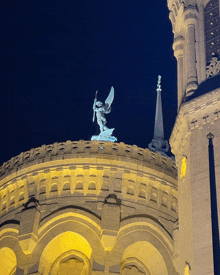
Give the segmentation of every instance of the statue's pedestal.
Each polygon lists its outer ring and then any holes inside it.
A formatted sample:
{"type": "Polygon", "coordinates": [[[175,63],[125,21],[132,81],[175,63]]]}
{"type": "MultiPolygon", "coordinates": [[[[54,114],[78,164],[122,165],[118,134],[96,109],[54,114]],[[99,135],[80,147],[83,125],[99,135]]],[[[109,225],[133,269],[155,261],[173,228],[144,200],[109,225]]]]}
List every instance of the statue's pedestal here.
{"type": "Polygon", "coordinates": [[[113,136],[112,135],[113,132],[115,128],[111,128],[113,129],[108,129],[100,133],[99,135],[95,136],[95,135],[91,137],[92,142],[93,140],[104,141],[108,141],[113,142],[117,141],[117,138],[113,136]]]}

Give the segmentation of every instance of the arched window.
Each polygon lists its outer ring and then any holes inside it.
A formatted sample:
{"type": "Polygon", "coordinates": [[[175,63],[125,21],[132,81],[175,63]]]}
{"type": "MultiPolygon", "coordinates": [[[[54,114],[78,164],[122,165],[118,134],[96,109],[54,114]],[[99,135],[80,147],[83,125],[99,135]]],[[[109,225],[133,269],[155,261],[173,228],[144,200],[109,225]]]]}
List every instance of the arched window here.
{"type": "Polygon", "coordinates": [[[71,231],[67,231],[58,235],[51,240],[44,249],[40,259],[39,270],[39,274],[50,275],[63,275],[67,274],[84,275],[89,275],[92,267],[92,250],[90,245],[86,239],[80,235],[71,231]]]}
{"type": "Polygon", "coordinates": [[[165,260],[159,251],[150,243],[146,241],[137,241],[127,247],[124,251],[121,259],[120,270],[120,274],[123,275],[142,275],[159,274],[168,275],[168,269],[166,265],[165,260]]]}
{"type": "Polygon", "coordinates": [[[131,275],[129,274],[136,275],[150,275],[149,270],[145,267],[143,263],[137,259],[133,257],[131,257],[126,259],[122,262],[121,269],[121,275],[131,275]]]}
{"type": "Polygon", "coordinates": [[[78,251],[72,250],[69,251],[59,256],[53,264],[51,268],[51,270],[49,274],[58,275],[65,275],[69,274],[82,275],[86,275],[90,274],[90,269],[91,269],[89,261],[87,257],[82,253],[78,251]]]}
{"type": "Polygon", "coordinates": [[[209,1],[205,8],[204,12],[205,12],[205,37],[206,57],[206,65],[210,62],[213,57],[220,57],[220,19],[219,4],[219,0],[213,0],[209,1]]]}

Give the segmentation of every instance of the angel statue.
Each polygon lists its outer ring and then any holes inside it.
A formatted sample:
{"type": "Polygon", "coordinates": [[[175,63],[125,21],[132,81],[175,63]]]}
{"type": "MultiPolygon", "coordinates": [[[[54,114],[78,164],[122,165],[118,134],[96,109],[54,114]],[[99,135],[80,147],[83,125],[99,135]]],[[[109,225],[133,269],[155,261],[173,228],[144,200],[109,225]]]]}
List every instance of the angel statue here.
{"type": "Polygon", "coordinates": [[[109,114],[111,111],[111,105],[113,101],[114,97],[114,89],[112,86],[111,89],[107,98],[105,101],[105,103],[104,105],[101,101],[97,101],[97,95],[98,91],[96,91],[95,100],[94,99],[93,110],[93,123],[95,120],[95,115],[96,113],[97,122],[100,128],[100,134],[97,136],[92,136],[91,140],[107,141],[111,141],[112,142],[117,141],[117,138],[111,135],[113,134],[114,128],[110,129],[106,126],[107,120],[106,122],[105,114],[109,114]]]}

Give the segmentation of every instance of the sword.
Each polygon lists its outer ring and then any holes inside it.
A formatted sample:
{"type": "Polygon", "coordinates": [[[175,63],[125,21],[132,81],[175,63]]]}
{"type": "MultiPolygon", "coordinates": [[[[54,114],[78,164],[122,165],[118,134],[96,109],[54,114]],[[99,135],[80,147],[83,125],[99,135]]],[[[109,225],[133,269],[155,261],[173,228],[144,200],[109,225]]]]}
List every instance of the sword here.
{"type": "Polygon", "coordinates": [[[97,99],[97,95],[98,91],[96,91],[94,102],[93,107],[93,123],[95,120],[95,108],[97,99]]]}

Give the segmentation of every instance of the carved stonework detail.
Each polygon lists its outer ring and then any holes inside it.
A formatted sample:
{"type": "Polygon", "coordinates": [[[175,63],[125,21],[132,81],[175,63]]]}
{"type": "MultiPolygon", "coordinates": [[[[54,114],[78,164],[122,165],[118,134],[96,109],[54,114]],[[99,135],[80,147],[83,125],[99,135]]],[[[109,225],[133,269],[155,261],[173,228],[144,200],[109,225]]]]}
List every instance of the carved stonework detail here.
{"type": "Polygon", "coordinates": [[[83,269],[84,265],[84,263],[78,259],[74,258],[71,258],[65,261],[60,263],[58,273],[58,275],[74,274],[75,275],[84,275],[83,269]]]}
{"type": "MultiPolygon", "coordinates": [[[[177,198],[176,169],[175,163],[171,159],[149,150],[127,145],[108,142],[101,143],[96,141],[92,142],[68,142],[60,144],[57,143],[53,145],[55,149],[51,145],[33,149],[34,152],[42,151],[35,160],[30,159],[28,163],[22,165],[18,171],[13,173],[12,170],[5,171],[6,176],[2,176],[0,191],[0,217],[6,215],[7,212],[21,207],[21,209],[33,207],[42,208],[45,200],[50,199],[56,201],[58,197],[63,204],[66,200],[65,197],[75,197],[93,197],[117,193],[120,199],[143,205],[148,205],[153,208],[164,211],[165,206],[171,216],[176,217],[177,213],[172,210],[173,197],[177,198]],[[70,143],[75,153],[69,154],[63,159],[59,159],[56,153],[65,155],[66,148],[70,148],[70,143]],[[44,153],[47,147],[55,153],[53,157],[51,153],[49,160],[44,153]],[[157,169],[155,176],[148,172],[148,169],[157,169]],[[97,160],[87,164],[88,158],[97,160]],[[162,181],[161,172],[165,176],[162,181]],[[100,144],[103,149],[99,150],[100,144]],[[58,151],[59,146],[63,149],[58,151]],[[40,158],[41,153],[44,158],[40,158]],[[86,152],[90,149],[90,153],[86,152]],[[47,168],[44,168],[45,163],[47,168]]],[[[94,202],[93,208],[101,215],[99,207],[94,202]]]]}
{"type": "Polygon", "coordinates": [[[32,149],[17,156],[4,163],[0,168],[0,179],[1,179],[12,173],[20,170],[25,167],[30,166],[31,163],[34,164],[56,160],[61,158],[73,156],[81,154],[82,156],[87,154],[110,155],[115,155],[128,158],[139,160],[148,163],[152,163],[152,159],[156,159],[155,166],[163,167],[164,161],[167,165],[165,169],[175,175],[177,174],[175,163],[169,158],[164,158],[161,154],[152,152],[148,149],[144,149],[140,148],[135,145],[127,145],[123,143],[102,142],[96,141],[87,141],[81,140],[79,141],[68,141],[60,143],[56,143],[49,145],[44,145],[40,147],[32,149]]]}
{"type": "Polygon", "coordinates": [[[121,266],[120,273],[123,275],[150,275],[150,273],[148,269],[139,259],[133,257],[129,257],[122,261],[121,266]]]}
{"type": "Polygon", "coordinates": [[[183,1],[179,0],[168,0],[168,7],[170,11],[169,17],[171,21],[173,30],[175,29],[176,19],[178,15],[178,13],[180,9],[183,4],[183,1]]]}
{"type": "Polygon", "coordinates": [[[207,78],[212,77],[220,73],[220,59],[219,61],[217,57],[213,57],[210,62],[208,66],[206,66],[206,72],[207,78]]]}

